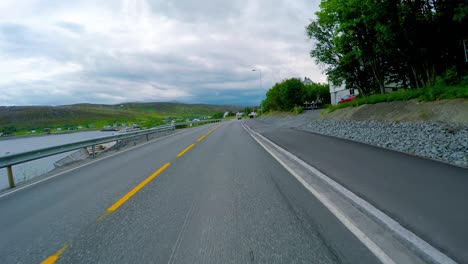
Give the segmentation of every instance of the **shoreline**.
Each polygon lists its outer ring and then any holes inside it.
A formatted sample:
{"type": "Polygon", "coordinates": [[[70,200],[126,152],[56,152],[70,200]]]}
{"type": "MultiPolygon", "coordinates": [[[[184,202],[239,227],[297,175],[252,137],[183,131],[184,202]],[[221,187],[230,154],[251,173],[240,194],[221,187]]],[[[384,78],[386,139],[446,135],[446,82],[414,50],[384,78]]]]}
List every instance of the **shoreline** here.
{"type": "MultiPolygon", "coordinates": [[[[101,129],[82,129],[80,130],[64,131],[52,133],[48,134],[49,133],[38,133],[23,135],[16,135],[4,136],[0,136],[0,141],[6,140],[10,140],[17,139],[26,138],[41,137],[58,135],[71,134],[75,133],[86,132],[101,131],[101,129]]],[[[106,132],[108,131],[104,131],[102,132],[106,132]]]]}

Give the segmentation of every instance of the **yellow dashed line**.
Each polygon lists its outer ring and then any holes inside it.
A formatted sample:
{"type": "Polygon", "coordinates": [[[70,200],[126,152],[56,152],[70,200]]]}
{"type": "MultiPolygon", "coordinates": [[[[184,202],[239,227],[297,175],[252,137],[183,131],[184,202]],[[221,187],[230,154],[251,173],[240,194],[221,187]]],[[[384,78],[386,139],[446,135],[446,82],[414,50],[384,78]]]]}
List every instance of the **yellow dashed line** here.
{"type": "Polygon", "coordinates": [[[106,217],[108,215],[116,210],[122,205],[126,202],[139,191],[161,173],[171,165],[171,163],[166,163],[160,168],[143,181],[134,188],[115,203],[110,207],[107,209],[105,214],[101,216],[98,220],[99,221],[106,217]]]}
{"type": "Polygon", "coordinates": [[[68,248],[68,245],[66,243],[62,248],[53,255],[49,256],[49,257],[41,262],[41,264],[52,264],[56,262],[59,258],[62,253],[68,248]]]}
{"type": "MultiPolygon", "coordinates": [[[[150,182],[171,165],[172,164],[168,162],[135,187],[116,202],[110,207],[106,211],[106,212],[97,219],[100,221],[110,214],[118,209],[122,205],[126,202],[139,191],[150,182]]],[[[41,262],[41,264],[54,264],[58,260],[60,256],[69,246],[66,243],[61,249],[41,262]]],[[[214,131],[222,125],[218,125],[210,130],[199,138],[198,137],[197,142],[200,142],[214,131]]],[[[196,145],[193,143],[177,155],[177,158],[181,157],[192,148],[196,145]]]]}
{"type": "Polygon", "coordinates": [[[182,157],[182,156],[192,148],[195,146],[195,143],[193,143],[190,145],[185,149],[178,154],[177,157],[178,158],[182,157]]]}

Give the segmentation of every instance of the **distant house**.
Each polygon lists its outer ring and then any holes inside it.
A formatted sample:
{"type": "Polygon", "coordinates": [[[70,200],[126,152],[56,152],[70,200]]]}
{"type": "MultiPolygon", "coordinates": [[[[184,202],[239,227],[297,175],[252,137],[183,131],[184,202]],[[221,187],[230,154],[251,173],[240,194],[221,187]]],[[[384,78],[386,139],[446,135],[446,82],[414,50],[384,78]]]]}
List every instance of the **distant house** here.
{"type": "Polygon", "coordinates": [[[360,92],[356,89],[347,89],[344,83],[338,86],[333,85],[330,81],[329,83],[329,88],[331,99],[331,104],[334,105],[338,104],[339,101],[344,97],[348,95],[358,95],[359,93],[360,92]]]}
{"type": "Polygon", "coordinates": [[[302,83],[306,85],[311,84],[313,84],[313,81],[307,77],[306,76],[302,82],[302,83]]]}

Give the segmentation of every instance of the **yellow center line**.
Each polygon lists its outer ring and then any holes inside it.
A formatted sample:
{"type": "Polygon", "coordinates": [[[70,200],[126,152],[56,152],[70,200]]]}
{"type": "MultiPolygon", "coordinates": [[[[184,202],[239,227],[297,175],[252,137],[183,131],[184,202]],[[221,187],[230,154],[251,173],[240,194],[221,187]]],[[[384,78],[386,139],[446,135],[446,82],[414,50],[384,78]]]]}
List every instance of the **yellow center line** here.
{"type": "Polygon", "coordinates": [[[68,248],[68,245],[66,243],[61,249],[54,254],[50,256],[46,259],[41,262],[41,264],[52,264],[56,262],[59,258],[62,253],[68,248]]]}
{"type": "Polygon", "coordinates": [[[215,127],[211,129],[206,133],[199,138],[198,137],[197,142],[201,142],[201,141],[215,130],[218,128],[216,127],[215,127]]]}
{"type": "Polygon", "coordinates": [[[171,165],[169,162],[165,164],[160,168],[139,184],[121,198],[110,207],[107,209],[105,214],[98,218],[98,221],[100,221],[106,217],[108,215],[116,210],[122,205],[126,202],[139,191],[161,173],[171,165]]]}
{"type": "MultiPolygon", "coordinates": [[[[110,214],[118,209],[122,205],[126,202],[139,191],[150,182],[171,165],[172,164],[168,162],[161,167],[156,171],[126,194],[106,210],[106,212],[98,218],[98,222],[100,221],[110,214]]],[[[60,256],[69,246],[67,243],[61,249],[41,262],[41,264],[54,264],[58,260],[60,256]]],[[[200,142],[214,131],[222,125],[218,125],[210,130],[199,138],[196,142],[200,142]]],[[[182,156],[192,148],[196,145],[193,143],[177,155],[178,158],[182,156]]]]}
{"type": "Polygon", "coordinates": [[[222,125],[219,125],[209,130],[206,134],[206,136],[210,134],[220,127],[222,125]]]}
{"type": "MultiPolygon", "coordinates": [[[[106,212],[97,219],[100,221],[110,214],[116,210],[126,202],[134,195],[139,191],[171,165],[169,161],[143,181],[117,201],[111,207],[107,208],[106,212]]],[[[70,246],[66,243],[61,249],[51,256],[42,261],[41,264],[54,264],[60,257],[60,255],[70,246]]],[[[197,143],[201,141],[214,131],[222,125],[219,125],[209,130],[206,134],[197,139],[197,143]]],[[[195,146],[195,142],[180,152],[177,156],[178,158],[182,157],[185,153],[195,146]]]]}
{"type": "Polygon", "coordinates": [[[195,143],[193,143],[190,145],[185,149],[178,154],[177,157],[178,158],[182,157],[182,156],[192,148],[195,146],[195,143]]]}

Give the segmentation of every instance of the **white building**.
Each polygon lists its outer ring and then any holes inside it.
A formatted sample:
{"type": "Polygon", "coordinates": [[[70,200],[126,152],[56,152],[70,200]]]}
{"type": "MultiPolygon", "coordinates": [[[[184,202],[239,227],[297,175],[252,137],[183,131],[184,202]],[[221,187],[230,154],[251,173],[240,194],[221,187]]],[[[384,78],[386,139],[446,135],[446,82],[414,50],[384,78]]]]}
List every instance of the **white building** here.
{"type": "Polygon", "coordinates": [[[346,89],[346,87],[344,83],[343,82],[340,86],[336,86],[329,82],[329,88],[331,99],[331,104],[334,105],[338,104],[339,101],[344,97],[348,95],[358,95],[359,93],[358,89],[346,89]]]}
{"type": "Polygon", "coordinates": [[[303,84],[308,85],[306,84],[311,84],[314,82],[312,80],[307,77],[305,77],[303,81],[302,80],[303,84]]]}

